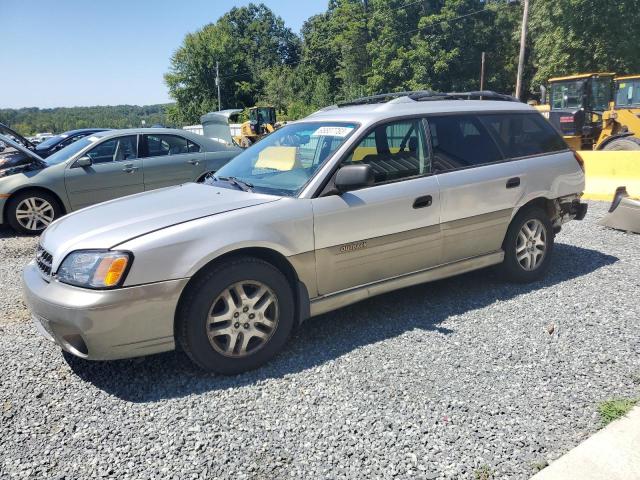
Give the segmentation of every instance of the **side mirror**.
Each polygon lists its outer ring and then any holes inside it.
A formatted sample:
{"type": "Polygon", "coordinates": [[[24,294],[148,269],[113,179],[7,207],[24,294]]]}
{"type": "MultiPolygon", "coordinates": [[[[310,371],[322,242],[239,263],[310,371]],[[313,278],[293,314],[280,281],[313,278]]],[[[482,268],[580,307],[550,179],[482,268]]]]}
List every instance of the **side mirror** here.
{"type": "Polygon", "coordinates": [[[91,166],[92,165],[92,161],[91,157],[87,156],[83,156],[76,160],[74,164],[74,167],[82,167],[82,168],[91,166]]]}
{"type": "Polygon", "coordinates": [[[336,175],[334,183],[336,188],[340,194],[360,188],[370,186],[374,184],[374,175],[371,166],[367,164],[361,164],[359,165],[346,165],[339,169],[336,175]]]}

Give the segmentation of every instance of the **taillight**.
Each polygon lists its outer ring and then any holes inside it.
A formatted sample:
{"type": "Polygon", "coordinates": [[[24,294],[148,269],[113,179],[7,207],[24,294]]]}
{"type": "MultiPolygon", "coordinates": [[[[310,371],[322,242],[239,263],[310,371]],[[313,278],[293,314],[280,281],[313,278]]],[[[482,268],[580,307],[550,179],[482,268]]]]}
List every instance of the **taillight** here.
{"type": "Polygon", "coordinates": [[[574,157],[583,172],[585,172],[584,160],[583,159],[577,151],[574,151],[574,157]]]}

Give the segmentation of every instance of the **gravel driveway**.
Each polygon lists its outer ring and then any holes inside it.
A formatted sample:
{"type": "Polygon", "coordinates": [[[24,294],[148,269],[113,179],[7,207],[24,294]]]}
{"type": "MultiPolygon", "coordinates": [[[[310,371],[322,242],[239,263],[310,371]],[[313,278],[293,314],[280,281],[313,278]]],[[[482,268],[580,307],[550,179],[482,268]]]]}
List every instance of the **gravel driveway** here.
{"type": "Polygon", "coordinates": [[[179,352],[129,361],[90,363],[63,356],[57,348],[36,335],[19,296],[18,270],[32,256],[36,240],[0,232],[1,315],[0,322],[0,478],[232,478],[236,479],[441,478],[529,478],[538,465],[559,457],[599,428],[597,402],[613,397],[637,396],[640,370],[640,236],[603,229],[594,222],[606,212],[606,205],[592,203],[586,221],[569,223],[557,239],[555,261],[545,282],[526,286],[505,284],[490,269],[381,296],[307,322],[277,359],[260,370],[232,378],[201,373],[179,352]]]}

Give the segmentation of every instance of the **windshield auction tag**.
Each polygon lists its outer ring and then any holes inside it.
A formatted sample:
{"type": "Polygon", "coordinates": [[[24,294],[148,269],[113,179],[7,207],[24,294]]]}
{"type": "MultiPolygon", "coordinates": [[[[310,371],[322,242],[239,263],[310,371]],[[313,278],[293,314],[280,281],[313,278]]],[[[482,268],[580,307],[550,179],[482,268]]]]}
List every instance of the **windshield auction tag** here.
{"type": "Polygon", "coordinates": [[[353,129],[353,127],[329,126],[324,126],[317,129],[311,136],[329,136],[340,137],[342,138],[347,136],[353,129]]]}

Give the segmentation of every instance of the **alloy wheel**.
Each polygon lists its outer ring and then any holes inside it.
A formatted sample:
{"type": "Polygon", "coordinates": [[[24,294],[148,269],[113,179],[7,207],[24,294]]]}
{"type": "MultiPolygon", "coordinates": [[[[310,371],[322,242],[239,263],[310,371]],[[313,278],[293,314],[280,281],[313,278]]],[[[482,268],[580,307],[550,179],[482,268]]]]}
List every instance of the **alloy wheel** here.
{"type": "Polygon", "coordinates": [[[516,258],[521,267],[527,271],[532,271],[539,267],[545,257],[547,249],[547,235],[546,228],[540,220],[536,219],[530,219],[523,224],[518,234],[516,245],[516,258]]]}
{"type": "Polygon", "coordinates": [[[15,216],[20,225],[27,230],[32,231],[39,231],[44,229],[54,220],[55,212],[54,208],[47,200],[37,197],[28,197],[21,201],[17,206],[15,216]]]}
{"type": "Polygon", "coordinates": [[[235,283],[221,292],[211,306],[207,320],[207,334],[211,345],[217,352],[230,357],[243,357],[256,352],[267,343],[277,328],[279,313],[277,295],[266,285],[258,281],[248,280],[235,283]]]}

